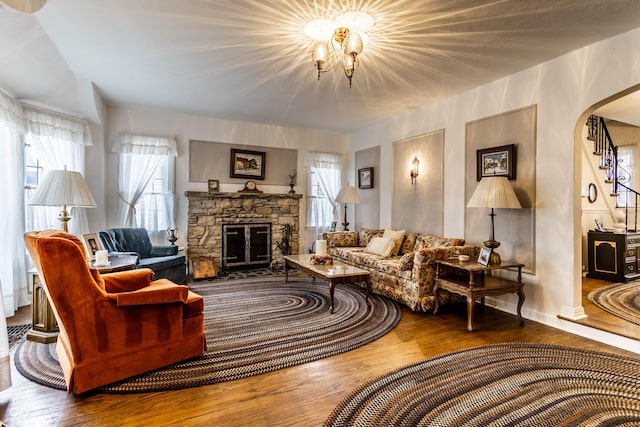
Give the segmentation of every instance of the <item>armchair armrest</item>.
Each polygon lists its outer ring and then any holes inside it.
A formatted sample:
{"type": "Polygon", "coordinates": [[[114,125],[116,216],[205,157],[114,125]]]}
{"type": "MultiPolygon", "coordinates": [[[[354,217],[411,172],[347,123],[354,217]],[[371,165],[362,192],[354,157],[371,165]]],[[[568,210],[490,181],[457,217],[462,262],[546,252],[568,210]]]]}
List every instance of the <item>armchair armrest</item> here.
{"type": "Polygon", "coordinates": [[[142,269],[132,270],[127,271],[117,272],[101,275],[101,277],[104,282],[104,288],[107,293],[115,293],[135,291],[149,286],[154,275],[153,270],[146,268],[142,269]]]}
{"type": "Polygon", "coordinates": [[[179,302],[186,303],[189,295],[189,290],[187,286],[174,284],[168,280],[161,279],[144,288],[129,292],[115,293],[107,294],[108,298],[116,303],[117,306],[152,305],[156,304],[175,303],[179,302]]]}
{"type": "Polygon", "coordinates": [[[172,245],[167,245],[165,246],[152,246],[150,253],[151,256],[159,256],[176,255],[178,252],[178,246],[172,245]]]}

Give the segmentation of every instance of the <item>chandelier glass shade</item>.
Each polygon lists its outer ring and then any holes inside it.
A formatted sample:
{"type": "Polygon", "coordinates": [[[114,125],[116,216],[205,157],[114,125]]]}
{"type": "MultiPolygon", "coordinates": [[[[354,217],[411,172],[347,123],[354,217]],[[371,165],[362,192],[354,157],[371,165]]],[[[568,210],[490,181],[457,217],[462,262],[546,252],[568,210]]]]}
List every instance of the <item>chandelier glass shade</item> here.
{"type": "Polygon", "coordinates": [[[363,12],[348,12],[341,15],[334,21],[324,19],[312,21],[305,26],[305,34],[316,41],[312,44],[311,56],[318,75],[318,81],[321,74],[332,70],[340,62],[351,87],[352,79],[359,64],[359,55],[363,52],[364,43],[360,32],[364,32],[373,26],[373,17],[363,12]]]}

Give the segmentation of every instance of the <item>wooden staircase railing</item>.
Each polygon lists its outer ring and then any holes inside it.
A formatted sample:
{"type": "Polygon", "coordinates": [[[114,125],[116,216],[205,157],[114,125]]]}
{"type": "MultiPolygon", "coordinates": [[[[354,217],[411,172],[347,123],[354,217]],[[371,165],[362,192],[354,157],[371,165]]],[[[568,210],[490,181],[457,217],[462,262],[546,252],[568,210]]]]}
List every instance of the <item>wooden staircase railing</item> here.
{"type": "MultiPolygon", "coordinates": [[[[587,120],[586,124],[588,128],[588,132],[587,139],[594,142],[594,155],[600,156],[599,164],[599,168],[605,171],[606,178],[605,182],[611,185],[611,196],[619,197],[621,188],[625,189],[625,227],[630,231],[628,221],[629,217],[630,199],[633,198],[632,206],[634,222],[633,231],[637,230],[638,212],[638,200],[640,193],[626,184],[631,181],[631,176],[630,172],[621,166],[618,157],[618,147],[614,144],[605,122],[604,118],[592,114],[587,120]]],[[[618,206],[618,198],[615,205],[618,206]]]]}

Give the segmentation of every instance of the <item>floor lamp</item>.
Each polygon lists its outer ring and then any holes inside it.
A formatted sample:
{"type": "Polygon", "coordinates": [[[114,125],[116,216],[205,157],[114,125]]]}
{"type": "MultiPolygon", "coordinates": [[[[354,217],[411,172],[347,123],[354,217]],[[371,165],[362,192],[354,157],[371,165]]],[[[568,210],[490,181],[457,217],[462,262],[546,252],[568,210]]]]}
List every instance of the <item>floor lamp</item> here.
{"type": "Polygon", "coordinates": [[[342,231],[349,231],[348,228],[349,223],[347,220],[347,204],[358,204],[359,202],[355,187],[351,186],[347,185],[342,187],[336,197],[336,202],[344,204],[344,219],[342,223],[343,227],[342,231]]]}
{"type": "MultiPolygon", "coordinates": [[[[495,240],[494,223],[494,216],[495,218],[494,208],[518,209],[522,207],[511,185],[505,176],[490,176],[482,178],[475,190],[466,207],[483,208],[491,208],[491,212],[489,215],[491,218],[491,232],[489,240],[483,242],[484,246],[493,250],[500,246],[500,242],[495,240]]],[[[492,263],[500,264],[500,257],[496,252],[492,252],[492,263]]]]}
{"type": "Polygon", "coordinates": [[[95,201],[83,177],[79,172],[73,171],[67,171],[65,167],[65,170],[52,170],[47,173],[39,185],[32,198],[30,205],[43,206],[61,206],[62,210],[59,216],[62,226],[63,231],[68,232],[68,222],[71,218],[66,207],[88,207],[92,208],[96,207],[95,201]]]}

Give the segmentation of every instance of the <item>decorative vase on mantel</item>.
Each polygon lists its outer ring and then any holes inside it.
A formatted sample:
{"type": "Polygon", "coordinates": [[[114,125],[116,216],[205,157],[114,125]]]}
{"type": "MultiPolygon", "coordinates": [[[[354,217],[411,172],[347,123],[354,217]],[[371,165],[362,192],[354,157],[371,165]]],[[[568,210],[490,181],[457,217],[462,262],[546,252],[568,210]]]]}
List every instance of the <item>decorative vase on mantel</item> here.
{"type": "Polygon", "coordinates": [[[290,191],[287,193],[290,194],[296,194],[294,189],[296,177],[297,175],[297,171],[298,170],[294,169],[292,174],[287,176],[289,177],[289,181],[290,191]]]}

